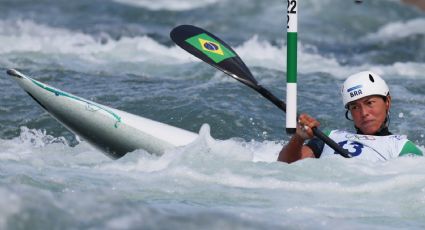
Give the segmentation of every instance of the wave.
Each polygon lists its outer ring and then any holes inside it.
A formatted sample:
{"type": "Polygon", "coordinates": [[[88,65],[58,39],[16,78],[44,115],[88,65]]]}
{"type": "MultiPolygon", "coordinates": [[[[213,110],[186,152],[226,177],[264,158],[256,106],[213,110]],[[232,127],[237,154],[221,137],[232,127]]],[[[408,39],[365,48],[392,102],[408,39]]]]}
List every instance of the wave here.
{"type": "MultiPolygon", "coordinates": [[[[201,161],[208,159],[217,163],[217,165],[210,164],[211,167],[222,167],[221,161],[234,162],[269,163],[276,162],[278,154],[286,142],[264,141],[248,141],[238,138],[232,138],[225,140],[214,139],[211,134],[215,131],[210,129],[209,124],[203,124],[199,131],[199,137],[193,142],[185,146],[167,150],[162,156],[152,155],[144,150],[136,150],[127,154],[118,160],[112,161],[106,156],[83,140],[79,140],[79,143],[75,147],[70,146],[64,137],[55,137],[47,134],[46,130],[32,129],[25,127],[21,127],[19,136],[9,140],[0,139],[0,146],[2,150],[0,153],[0,160],[27,160],[31,162],[37,158],[45,159],[47,164],[52,159],[55,164],[58,157],[62,157],[76,166],[80,165],[83,166],[95,159],[96,169],[111,171],[127,171],[154,172],[164,170],[177,164],[187,165],[189,164],[195,167],[202,167],[201,161]],[[70,158],[75,158],[71,162],[70,158]]],[[[323,161],[345,161],[345,159],[337,156],[335,158],[323,159],[323,161]]],[[[359,162],[364,162],[364,164],[375,164],[377,163],[354,159],[350,161],[359,162]]],[[[425,152],[425,146],[419,146],[421,150],[425,152]]],[[[411,159],[408,157],[401,159],[411,159]]],[[[350,164],[354,162],[346,161],[350,164]]]]}
{"type": "MultiPolygon", "coordinates": [[[[371,70],[389,78],[395,78],[404,77],[414,79],[419,78],[423,78],[423,72],[425,71],[425,67],[424,63],[410,62],[397,62],[390,65],[379,65],[365,64],[354,66],[343,65],[339,63],[337,59],[332,57],[324,56],[318,53],[316,47],[298,42],[298,72],[302,74],[323,73],[328,73],[338,79],[344,79],[351,74],[365,70],[371,70]]],[[[255,66],[284,71],[286,71],[286,47],[279,47],[271,45],[268,41],[259,41],[258,37],[255,36],[238,47],[234,48],[246,62],[250,66],[255,66]]]]}
{"type": "Polygon", "coordinates": [[[366,36],[366,39],[371,41],[388,42],[399,40],[409,37],[417,35],[425,35],[425,18],[418,18],[412,19],[404,22],[398,21],[400,22],[394,22],[387,24],[382,27],[376,32],[370,34],[366,36]]]}
{"type": "MultiPolygon", "coordinates": [[[[98,69],[109,69],[112,73],[123,63],[133,68],[135,73],[144,69],[143,63],[149,65],[176,65],[188,63],[199,62],[199,60],[176,46],[166,46],[147,36],[126,37],[116,40],[107,35],[95,36],[75,31],[38,24],[29,20],[7,21],[0,21],[0,42],[4,45],[0,46],[0,54],[4,54],[0,59],[0,64],[12,68],[27,67],[13,61],[18,57],[29,58],[44,65],[58,62],[68,68],[89,71],[98,71],[98,69]]],[[[342,79],[355,72],[367,69],[373,70],[380,74],[396,77],[421,78],[425,68],[424,63],[410,62],[398,62],[388,65],[378,65],[364,64],[355,66],[341,65],[336,58],[320,55],[313,46],[299,42],[298,47],[298,59],[299,73],[303,74],[320,73],[327,73],[338,79],[342,79]]],[[[268,41],[259,40],[257,35],[242,44],[233,48],[250,67],[259,67],[281,71],[286,71],[286,47],[273,45],[268,41]]],[[[418,20],[410,24],[425,23],[425,20],[418,20]]]]}
{"type": "Polygon", "coordinates": [[[2,45],[0,48],[0,65],[9,68],[39,68],[39,66],[57,66],[63,69],[78,70],[84,72],[98,72],[100,68],[113,74],[120,72],[124,67],[131,73],[139,74],[146,69],[143,64],[154,66],[161,65],[171,65],[192,62],[196,59],[176,46],[168,47],[147,36],[126,37],[116,40],[105,34],[97,36],[62,28],[58,28],[36,23],[30,20],[6,21],[0,21],[0,41],[2,45]]]}
{"type": "Polygon", "coordinates": [[[144,8],[151,10],[162,10],[179,11],[190,10],[203,7],[214,4],[220,1],[221,0],[181,0],[177,1],[173,0],[157,0],[153,1],[149,0],[112,0],[115,2],[132,6],[144,8]]]}
{"type": "MultiPolygon", "coordinates": [[[[338,156],[331,158],[317,160],[313,159],[302,160],[290,165],[276,162],[277,155],[282,147],[282,143],[264,142],[247,142],[236,139],[218,140],[211,137],[209,126],[205,124],[201,129],[199,138],[187,146],[171,149],[161,156],[150,155],[146,151],[138,150],[128,154],[122,158],[114,161],[82,142],[76,147],[71,147],[61,143],[51,143],[41,146],[34,144],[33,138],[42,143],[48,135],[38,130],[22,129],[20,137],[12,140],[0,140],[0,160],[5,167],[18,172],[20,167],[27,167],[26,170],[33,172],[40,170],[64,173],[56,176],[67,178],[71,175],[78,176],[80,170],[88,176],[87,180],[81,181],[83,187],[90,182],[91,177],[107,181],[113,176],[118,180],[124,179],[132,183],[143,183],[163,186],[162,181],[184,180],[192,184],[203,183],[210,185],[219,185],[231,188],[258,189],[281,189],[285,191],[294,191],[305,192],[318,190],[322,191],[349,194],[361,194],[365,192],[370,192],[381,194],[393,188],[413,188],[416,183],[425,183],[425,177],[421,174],[425,158],[404,157],[382,162],[371,162],[355,159],[345,159],[338,156]],[[304,182],[316,179],[316,182],[306,183],[304,182]],[[326,173],[327,177],[317,176],[326,173]],[[259,173],[265,177],[258,177],[259,173]],[[348,176],[354,180],[347,180],[348,176]],[[131,179],[138,178],[136,182],[131,179]]],[[[50,182],[48,175],[33,173],[37,177],[50,182]]],[[[131,187],[124,187],[130,191],[131,187]]]]}
{"type": "MultiPolygon", "coordinates": [[[[223,213],[213,220],[234,214],[241,220],[253,219],[265,224],[270,222],[282,229],[291,222],[297,223],[299,216],[312,218],[306,227],[313,229],[319,226],[335,226],[333,221],[347,223],[352,227],[361,227],[376,228],[376,221],[365,220],[364,216],[376,216],[405,224],[406,216],[411,219],[410,226],[422,226],[425,178],[423,171],[424,158],[405,157],[383,162],[373,162],[338,157],[325,159],[307,159],[290,165],[274,161],[282,143],[243,142],[235,139],[219,140],[212,139],[206,125],[200,132],[200,138],[188,146],[172,149],[161,156],[153,156],[141,150],[135,151],[114,162],[83,142],[75,147],[59,144],[50,144],[40,147],[28,142],[22,143],[20,139],[0,140],[0,160],[2,165],[0,194],[6,198],[0,201],[0,227],[7,228],[9,223],[30,225],[38,213],[48,213],[42,221],[50,224],[52,216],[62,223],[72,223],[77,219],[82,226],[97,224],[103,227],[114,221],[114,226],[140,226],[145,219],[131,216],[131,213],[144,213],[141,208],[148,207],[155,211],[147,218],[160,218],[164,226],[170,226],[168,219],[176,219],[176,212],[188,217],[189,225],[193,227],[201,208],[214,209],[214,213],[223,213]],[[283,211],[288,223],[279,221],[283,211]],[[23,212],[31,218],[17,219],[23,212]],[[356,196],[355,202],[345,199],[351,196],[356,196]]],[[[47,134],[35,135],[40,140],[47,134]]],[[[179,223],[170,227],[183,226],[179,223]]],[[[68,227],[60,225],[61,230],[68,227]]]]}
{"type": "Polygon", "coordinates": [[[125,37],[118,40],[113,39],[107,35],[103,35],[96,37],[91,35],[60,28],[51,27],[33,22],[29,20],[20,20],[16,21],[0,21],[0,40],[3,44],[0,48],[0,53],[5,54],[13,52],[36,52],[46,54],[75,54],[81,57],[95,62],[104,61],[114,61],[143,62],[157,55],[182,58],[180,56],[189,57],[177,49],[173,48],[170,49],[160,44],[148,36],[134,37],[135,38],[125,37]]]}

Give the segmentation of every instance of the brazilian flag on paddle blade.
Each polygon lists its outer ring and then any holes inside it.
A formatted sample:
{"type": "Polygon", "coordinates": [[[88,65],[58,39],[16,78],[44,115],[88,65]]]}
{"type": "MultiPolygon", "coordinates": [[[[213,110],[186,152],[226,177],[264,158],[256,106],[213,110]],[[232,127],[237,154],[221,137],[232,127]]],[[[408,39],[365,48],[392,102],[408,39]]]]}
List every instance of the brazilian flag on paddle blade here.
{"type": "Polygon", "coordinates": [[[226,59],[231,58],[236,56],[235,54],[217,41],[211,37],[204,33],[202,33],[187,39],[186,40],[187,44],[188,43],[206,55],[210,58],[216,63],[218,63],[226,59]]]}

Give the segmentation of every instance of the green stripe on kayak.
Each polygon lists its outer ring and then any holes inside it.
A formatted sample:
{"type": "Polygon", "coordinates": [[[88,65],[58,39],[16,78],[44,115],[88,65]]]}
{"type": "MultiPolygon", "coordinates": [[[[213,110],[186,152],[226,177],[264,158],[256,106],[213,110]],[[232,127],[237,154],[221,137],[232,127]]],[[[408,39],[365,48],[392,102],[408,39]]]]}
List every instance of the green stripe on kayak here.
{"type": "Polygon", "coordinates": [[[118,128],[118,123],[120,123],[122,122],[121,117],[116,114],[113,112],[99,105],[87,100],[75,96],[61,91],[51,87],[49,87],[33,79],[30,79],[34,84],[48,91],[53,93],[57,96],[62,96],[66,97],[79,101],[86,103],[91,106],[97,107],[98,108],[108,113],[114,117],[117,121],[114,126],[116,128],[118,128]]]}

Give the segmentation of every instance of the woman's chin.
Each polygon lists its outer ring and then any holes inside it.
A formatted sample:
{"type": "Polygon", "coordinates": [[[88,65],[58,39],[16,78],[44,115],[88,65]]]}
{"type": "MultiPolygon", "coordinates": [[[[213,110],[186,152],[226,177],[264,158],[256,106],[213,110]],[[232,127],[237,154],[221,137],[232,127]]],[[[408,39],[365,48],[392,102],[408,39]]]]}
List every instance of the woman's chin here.
{"type": "Polygon", "coordinates": [[[373,127],[364,127],[359,130],[361,130],[363,134],[368,135],[374,135],[378,130],[377,128],[373,127]]]}

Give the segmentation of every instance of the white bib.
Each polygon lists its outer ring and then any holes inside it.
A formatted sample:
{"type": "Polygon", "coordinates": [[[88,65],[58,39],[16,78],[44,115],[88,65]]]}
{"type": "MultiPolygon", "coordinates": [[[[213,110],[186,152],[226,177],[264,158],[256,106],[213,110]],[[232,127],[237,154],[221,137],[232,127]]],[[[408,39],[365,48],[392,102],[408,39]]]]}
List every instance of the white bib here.
{"type": "MultiPolygon", "coordinates": [[[[354,157],[374,161],[386,160],[398,157],[402,150],[404,146],[408,140],[405,135],[397,135],[379,136],[365,135],[357,134],[345,131],[337,130],[333,130],[328,136],[337,143],[343,148],[347,150],[354,157]]],[[[335,155],[335,151],[331,148],[325,144],[321,157],[327,157],[335,155]]]]}

